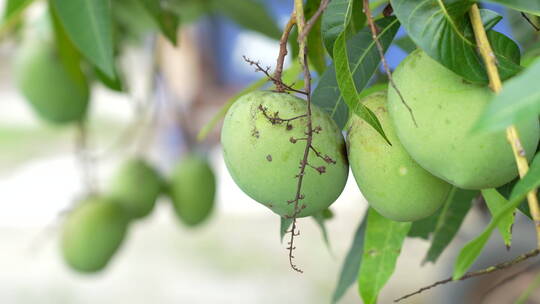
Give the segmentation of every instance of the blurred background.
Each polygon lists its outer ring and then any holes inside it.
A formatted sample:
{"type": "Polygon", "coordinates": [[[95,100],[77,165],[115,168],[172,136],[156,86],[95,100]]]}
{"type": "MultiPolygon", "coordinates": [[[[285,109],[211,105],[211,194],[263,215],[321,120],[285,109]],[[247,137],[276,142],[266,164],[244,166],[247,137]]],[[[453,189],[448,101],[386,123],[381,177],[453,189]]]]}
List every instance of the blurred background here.
{"type": "MultiPolygon", "coordinates": [[[[121,161],[130,155],[143,155],[166,176],[186,151],[193,148],[196,134],[235,93],[263,76],[242,60],[242,55],[261,62],[263,66],[273,66],[278,52],[278,42],[256,32],[244,29],[220,14],[200,14],[193,11],[193,22],[182,26],[178,34],[178,47],[144,28],[125,46],[120,59],[125,92],[116,92],[97,82],[93,84],[89,120],[85,134],[85,148],[81,150],[81,132],[76,128],[54,126],[38,119],[19,92],[14,81],[13,60],[19,50],[17,37],[2,38],[0,49],[0,304],[123,303],[329,303],[345,256],[357,227],[367,206],[351,175],[345,191],[332,207],[335,216],[326,224],[331,245],[326,246],[318,226],[312,219],[300,219],[301,237],[297,238],[296,262],[306,272],[300,275],[290,269],[284,244],[279,242],[279,218],[241,192],[231,179],[224,165],[219,144],[219,124],[196,149],[208,156],[218,181],[216,208],[209,219],[201,227],[187,228],[177,219],[167,198],[161,198],[151,216],[132,224],[125,242],[104,271],[90,275],[77,274],[64,264],[59,249],[59,234],[65,213],[85,192],[89,182],[99,189],[105,187],[112,173],[121,161]]],[[[420,265],[430,243],[419,239],[407,239],[394,276],[382,292],[380,303],[389,303],[394,299],[418,288],[449,276],[457,251],[487,224],[489,217],[479,206],[468,215],[461,231],[436,265],[420,265]]],[[[522,265],[500,273],[462,283],[454,283],[425,292],[402,303],[509,303],[525,290],[535,276],[534,265],[522,265]],[[491,290],[500,280],[524,268],[524,274],[495,290],[491,290]]],[[[514,229],[515,246],[507,252],[497,234],[476,267],[489,265],[524,252],[533,239],[529,225],[518,219],[514,229]]],[[[289,0],[263,1],[280,28],[287,22],[292,6],[289,0]]],[[[393,69],[408,53],[397,46],[392,46],[386,55],[393,69]]],[[[517,20],[497,6],[490,6],[507,18],[497,25],[498,30],[512,36],[511,20],[517,20]]],[[[360,303],[356,286],[352,286],[340,303],[360,303]]],[[[45,3],[35,3],[27,14],[39,15],[45,3]]],[[[526,303],[540,303],[540,293],[536,293],[526,303]]],[[[141,20],[131,16],[140,25],[141,20]]]]}

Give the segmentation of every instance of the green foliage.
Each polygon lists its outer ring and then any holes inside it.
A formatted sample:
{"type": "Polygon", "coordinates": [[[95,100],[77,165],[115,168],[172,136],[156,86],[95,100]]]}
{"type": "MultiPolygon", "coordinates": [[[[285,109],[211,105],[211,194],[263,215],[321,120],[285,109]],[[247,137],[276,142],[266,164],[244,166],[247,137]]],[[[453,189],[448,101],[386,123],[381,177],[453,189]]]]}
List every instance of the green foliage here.
{"type": "MultiPolygon", "coordinates": [[[[354,80],[354,86],[358,92],[362,91],[366,86],[380,64],[380,57],[375,42],[372,38],[370,30],[366,27],[357,34],[352,37],[347,43],[347,51],[350,71],[354,80]]],[[[312,95],[312,102],[320,107],[331,116],[340,128],[344,128],[349,116],[349,109],[342,92],[341,93],[336,76],[336,70],[333,64],[325,72],[321,77],[317,86],[312,95]]],[[[399,22],[393,17],[386,17],[376,22],[379,32],[379,40],[385,50],[389,47],[399,27],[399,22]]],[[[347,96],[352,108],[355,112],[362,109],[356,109],[357,102],[353,99],[360,96],[347,96]]],[[[341,69],[346,69],[346,66],[341,69]]]]}
{"type": "Polygon", "coordinates": [[[30,5],[34,0],[7,0],[5,3],[4,14],[3,21],[6,22],[11,19],[15,17],[20,15],[24,9],[30,5]]]}
{"type": "Polygon", "coordinates": [[[279,28],[262,3],[254,0],[212,0],[211,5],[214,9],[216,11],[228,17],[240,26],[260,33],[274,39],[279,40],[281,33],[279,28]]]}
{"type": "Polygon", "coordinates": [[[478,257],[491,235],[494,229],[498,227],[500,221],[504,220],[508,215],[512,213],[526,196],[528,192],[540,186],[540,155],[536,155],[527,174],[518,182],[512,191],[511,197],[508,203],[502,208],[496,214],[482,233],[463,247],[455,263],[454,268],[453,279],[456,280],[462,277],[472,265],[478,257]]]}
{"type": "Polygon", "coordinates": [[[340,34],[344,32],[349,32],[346,36],[347,38],[359,31],[363,28],[366,20],[365,14],[362,14],[363,2],[362,0],[335,0],[330,2],[322,17],[322,25],[321,27],[322,35],[326,49],[332,57],[334,49],[334,44],[340,34]]]}
{"type": "MultiPolygon", "coordinates": [[[[322,21],[320,17],[313,26],[313,27],[307,38],[308,56],[309,62],[314,66],[315,70],[319,75],[323,74],[326,68],[326,53],[325,48],[323,42],[323,37],[321,31],[321,25],[322,21]]],[[[305,18],[309,20],[317,10],[320,5],[321,0],[307,0],[305,7],[305,18]]]]}
{"type": "Polygon", "coordinates": [[[394,271],[403,243],[411,226],[411,222],[394,222],[380,215],[373,209],[369,208],[367,219],[367,225],[365,233],[363,254],[359,274],[358,281],[360,294],[365,304],[369,304],[376,303],[379,292],[386,283],[394,271]]]}
{"type": "Polygon", "coordinates": [[[495,96],[474,127],[476,131],[497,131],[502,130],[511,125],[523,121],[534,119],[540,114],[540,91],[537,86],[538,80],[540,77],[540,58],[532,66],[519,75],[506,82],[501,93],[495,96]]]}
{"type": "Polygon", "coordinates": [[[501,4],[513,9],[518,10],[525,12],[526,12],[540,16],[540,2],[539,2],[535,0],[485,0],[483,1],[501,4]]]}
{"type": "MultiPolygon", "coordinates": [[[[455,0],[447,1],[431,0],[425,1],[391,0],[395,14],[402,23],[412,40],[430,56],[457,74],[471,82],[478,83],[487,83],[487,78],[482,61],[477,53],[473,35],[467,12],[473,2],[465,0],[455,0]]],[[[513,41],[500,33],[489,31],[488,36],[491,43],[499,65],[499,71],[503,79],[507,79],[521,70],[519,63],[519,49],[513,41]]]]}
{"type": "Polygon", "coordinates": [[[141,2],[158,25],[162,33],[172,44],[177,45],[177,31],[180,23],[179,16],[175,14],[163,6],[163,4],[161,1],[151,0],[139,0],[141,2]]]}
{"type": "MultiPolygon", "coordinates": [[[[491,213],[494,217],[508,202],[496,189],[482,189],[482,194],[491,213]]],[[[512,227],[514,223],[514,214],[516,213],[511,213],[499,221],[498,225],[498,229],[502,237],[507,248],[511,247],[512,237],[512,227]]]]}
{"type": "Polygon", "coordinates": [[[464,190],[454,187],[450,193],[438,217],[433,234],[430,247],[423,262],[431,262],[435,263],[444,250],[445,250],[457,233],[465,217],[470,210],[472,201],[479,191],[464,190]]]}
{"type": "Polygon", "coordinates": [[[69,37],[85,57],[90,62],[104,72],[109,77],[115,77],[114,72],[113,40],[112,33],[112,17],[110,0],[72,0],[68,1],[60,0],[50,0],[59,17],[69,37]]]}
{"type": "Polygon", "coordinates": [[[340,272],[338,281],[332,296],[332,303],[336,303],[340,300],[351,285],[357,280],[361,261],[362,259],[364,243],[364,238],[367,222],[366,217],[363,217],[358,226],[355,233],[350,247],[344,261],[340,272]]]}

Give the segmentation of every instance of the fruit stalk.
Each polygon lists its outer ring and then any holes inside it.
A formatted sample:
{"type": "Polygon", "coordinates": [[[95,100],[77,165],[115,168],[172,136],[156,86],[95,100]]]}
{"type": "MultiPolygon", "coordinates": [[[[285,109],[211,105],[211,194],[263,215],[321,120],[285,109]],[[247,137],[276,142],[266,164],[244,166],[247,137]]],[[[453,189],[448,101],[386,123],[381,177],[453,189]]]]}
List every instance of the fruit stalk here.
{"type": "Polygon", "coordinates": [[[284,87],[282,82],[281,82],[284,63],[284,59],[288,53],[287,48],[288,39],[291,31],[293,27],[296,23],[296,15],[294,9],[289,20],[285,27],[285,28],[280,40],[280,49],[279,54],[277,60],[276,67],[274,75],[274,79],[279,80],[275,83],[277,92],[284,92],[286,88],[284,87]]]}
{"type": "MultiPolygon", "coordinates": [[[[473,4],[469,12],[469,14],[480,54],[485,64],[489,80],[489,86],[497,95],[502,89],[502,83],[498,71],[496,59],[486,34],[481,18],[479,9],[477,4],[473,4]]],[[[525,151],[522,147],[518,132],[514,125],[512,125],[506,129],[507,139],[511,145],[518,169],[520,177],[523,177],[529,169],[525,151]]],[[[530,211],[535,224],[537,239],[537,248],[540,248],[540,209],[536,194],[538,190],[534,189],[528,193],[527,198],[530,211]]]]}

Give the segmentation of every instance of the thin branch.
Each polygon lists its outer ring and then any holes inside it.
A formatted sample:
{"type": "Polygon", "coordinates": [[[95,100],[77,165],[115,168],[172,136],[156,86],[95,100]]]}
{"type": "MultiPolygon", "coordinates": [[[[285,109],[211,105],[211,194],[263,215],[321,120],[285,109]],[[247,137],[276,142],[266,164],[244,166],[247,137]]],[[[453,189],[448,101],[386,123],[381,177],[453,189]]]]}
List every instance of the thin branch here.
{"type": "MultiPolygon", "coordinates": [[[[502,89],[502,83],[498,71],[496,59],[485,31],[480,14],[480,11],[477,4],[472,4],[469,14],[480,54],[485,64],[489,80],[489,86],[497,95],[502,89]]],[[[513,125],[507,128],[506,133],[507,138],[512,148],[521,179],[526,174],[529,168],[525,151],[521,143],[517,129],[513,125]]],[[[537,248],[540,248],[540,208],[536,194],[536,189],[532,189],[527,195],[529,207],[535,225],[537,238],[537,248]]]]}
{"type": "Polygon", "coordinates": [[[320,17],[329,4],[330,0],[322,0],[318,9],[317,10],[306,23],[303,31],[301,33],[300,30],[299,40],[305,40],[307,36],[308,36],[312,29],[312,28],[320,17]]]}
{"type": "Polygon", "coordinates": [[[292,87],[284,83],[280,80],[271,75],[269,71],[271,67],[262,68],[262,67],[259,62],[252,60],[243,55],[243,59],[248,63],[253,66],[255,66],[255,71],[264,73],[276,86],[278,89],[278,93],[280,87],[289,91],[305,95],[307,95],[308,94],[304,91],[295,89],[292,87]]]}
{"type": "Polygon", "coordinates": [[[284,63],[285,58],[288,53],[287,49],[287,45],[290,33],[293,27],[296,23],[296,17],[294,9],[281,37],[279,45],[280,45],[279,55],[278,55],[275,72],[274,73],[273,79],[271,78],[274,82],[276,86],[276,90],[279,92],[284,92],[286,88],[283,85],[282,79],[282,75],[284,63]]]}
{"type": "MultiPolygon", "coordinates": [[[[391,74],[389,66],[384,55],[384,49],[381,44],[379,40],[377,27],[376,26],[369,5],[369,0],[363,0],[363,5],[366,18],[372,34],[372,38],[376,45],[386,74],[392,87],[397,93],[401,100],[403,104],[409,112],[413,122],[415,126],[418,126],[412,110],[405,100],[400,91],[397,87],[395,83],[391,74]]],[[[388,11],[389,9],[385,7],[385,11],[388,11]]]]}
{"type": "MultiPolygon", "coordinates": [[[[466,273],[466,274],[458,280],[461,281],[472,278],[488,274],[504,269],[508,268],[524,261],[528,259],[537,256],[540,252],[539,248],[533,250],[519,256],[512,260],[508,261],[483,269],[466,273]]],[[[452,276],[444,280],[438,281],[428,286],[420,288],[420,289],[412,293],[406,295],[393,301],[396,303],[415,295],[422,293],[422,292],[433,288],[439,285],[442,285],[448,283],[453,282],[452,276]]]]}

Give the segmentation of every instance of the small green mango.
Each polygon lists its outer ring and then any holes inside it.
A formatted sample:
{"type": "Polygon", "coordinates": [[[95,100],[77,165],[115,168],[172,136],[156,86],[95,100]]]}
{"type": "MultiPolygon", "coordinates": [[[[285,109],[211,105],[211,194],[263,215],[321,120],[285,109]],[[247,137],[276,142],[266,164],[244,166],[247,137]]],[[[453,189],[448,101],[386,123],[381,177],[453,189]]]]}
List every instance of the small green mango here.
{"type": "Polygon", "coordinates": [[[387,112],[387,97],[385,92],[378,92],[364,98],[361,102],[377,116],[392,146],[388,144],[378,132],[362,119],[354,114],[349,121],[347,139],[349,160],[353,174],[360,189],[370,206],[382,215],[394,221],[415,221],[430,216],[443,205],[452,187],[451,185],[431,174],[416,163],[402,146],[397,137],[387,112]]]}
{"type": "Polygon", "coordinates": [[[189,226],[194,226],[198,225],[208,218],[214,206],[216,187],[215,174],[205,158],[195,154],[188,154],[174,167],[171,179],[169,189],[171,197],[176,213],[182,222],[189,226]]]}
{"type": "MultiPolygon", "coordinates": [[[[289,94],[265,91],[259,91],[244,95],[230,108],[225,118],[221,135],[225,163],[236,184],[249,196],[281,216],[293,216],[296,208],[290,201],[295,199],[297,191],[299,168],[306,147],[305,134],[307,128],[306,109],[306,101],[289,94]],[[286,122],[279,119],[294,119],[286,122]]],[[[313,133],[312,149],[310,152],[302,186],[299,217],[309,216],[326,209],[336,200],[343,190],[348,176],[348,164],[345,151],[345,143],[340,130],[330,116],[316,105],[312,105],[312,118],[313,128],[320,131],[313,133]]]]}
{"type": "Polygon", "coordinates": [[[80,121],[86,114],[89,98],[89,88],[85,76],[78,66],[68,70],[61,60],[53,43],[40,38],[34,40],[25,42],[20,49],[16,59],[15,68],[16,81],[20,90],[38,116],[49,122],[59,124],[80,121]]]}
{"type": "MultiPolygon", "coordinates": [[[[399,138],[406,150],[420,165],[433,174],[460,188],[469,189],[495,188],[507,183],[516,177],[518,173],[511,148],[504,131],[491,133],[472,133],[471,129],[481,115],[492,98],[492,94],[488,87],[469,83],[431,58],[422,51],[416,50],[401,63],[393,73],[393,78],[406,103],[410,106],[417,123],[417,127],[396,91],[390,85],[388,96],[388,108],[399,138]]],[[[522,144],[530,161],[535,152],[540,135],[538,119],[522,120],[516,125],[522,144]]]]}
{"type": "Polygon", "coordinates": [[[125,236],[129,222],[124,209],[119,205],[114,202],[104,198],[94,197],[83,201],[73,210],[68,214],[64,224],[61,239],[61,248],[64,259],[69,266],[73,269],[80,272],[87,273],[96,272],[102,270],[108,263],[120,246],[125,236]]]}
{"type": "Polygon", "coordinates": [[[163,189],[163,183],[159,173],[144,160],[137,158],[133,158],[123,163],[113,178],[109,191],[109,196],[116,202],[122,205],[130,213],[133,218],[141,218],[150,214],[154,207],[157,199],[163,189]]]}

